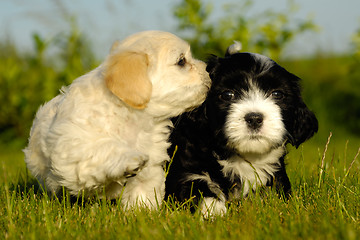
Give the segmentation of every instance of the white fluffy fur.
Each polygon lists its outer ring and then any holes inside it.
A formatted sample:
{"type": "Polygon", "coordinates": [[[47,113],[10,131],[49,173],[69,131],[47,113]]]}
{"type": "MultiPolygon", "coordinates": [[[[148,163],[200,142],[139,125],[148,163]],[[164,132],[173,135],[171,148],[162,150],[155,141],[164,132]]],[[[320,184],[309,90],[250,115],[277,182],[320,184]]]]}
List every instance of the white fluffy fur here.
{"type": "Polygon", "coordinates": [[[215,217],[216,216],[222,216],[226,214],[227,213],[227,209],[225,203],[225,201],[221,200],[211,197],[205,197],[201,203],[200,206],[200,210],[203,217],[207,219],[211,219],[215,217]]]}
{"type": "Polygon", "coordinates": [[[268,153],[275,146],[281,145],[283,141],[283,137],[286,131],[284,124],[282,120],[281,111],[280,107],[268,96],[254,85],[250,83],[250,90],[243,93],[244,97],[237,102],[232,104],[225,125],[225,132],[228,138],[228,142],[227,144],[235,149],[241,154],[251,153],[264,154],[268,153]],[[245,119],[245,115],[254,112],[261,113],[264,117],[263,124],[259,130],[254,131],[247,126],[245,119]]]}
{"type": "Polygon", "coordinates": [[[205,172],[201,174],[192,174],[188,176],[186,180],[189,181],[201,181],[205,182],[208,186],[211,192],[213,192],[217,197],[218,198],[209,197],[205,197],[202,201],[199,207],[199,209],[202,214],[205,218],[212,218],[217,215],[225,215],[227,211],[225,203],[226,199],[223,193],[221,188],[216,182],[212,181],[208,173],[205,172]]]}
{"type": "Polygon", "coordinates": [[[220,200],[225,201],[225,197],[220,186],[215,182],[211,180],[211,178],[207,172],[203,172],[202,174],[191,174],[187,176],[186,181],[191,181],[189,182],[196,181],[201,181],[206,182],[211,192],[213,192],[220,200]]]}
{"type": "Polygon", "coordinates": [[[234,43],[228,47],[227,52],[227,53],[231,55],[232,54],[234,54],[240,52],[241,48],[242,50],[242,46],[241,42],[237,41],[234,41],[234,43]]]}
{"type": "Polygon", "coordinates": [[[228,177],[232,180],[240,177],[242,184],[242,189],[233,189],[234,198],[239,198],[241,195],[246,196],[251,190],[255,190],[257,186],[266,185],[273,173],[277,171],[280,164],[279,159],[284,153],[285,149],[283,145],[284,141],[283,137],[286,131],[281,115],[281,110],[271,97],[262,92],[259,88],[250,81],[248,91],[243,93],[243,98],[232,104],[229,113],[225,126],[225,131],[228,138],[228,145],[236,150],[239,154],[233,156],[229,159],[225,160],[218,160],[223,167],[224,176],[228,177]],[[245,119],[245,114],[256,112],[262,114],[264,118],[262,126],[255,131],[247,126],[245,119]]]}
{"type": "Polygon", "coordinates": [[[279,159],[284,153],[284,147],[280,147],[273,150],[267,154],[248,154],[244,156],[234,155],[230,159],[218,161],[223,168],[222,171],[225,177],[229,177],[233,182],[235,178],[236,179],[240,179],[242,184],[242,188],[234,186],[232,190],[232,198],[237,199],[247,196],[251,190],[255,191],[258,186],[264,186],[269,181],[271,176],[274,176],[274,172],[276,172],[280,166],[279,159]]]}
{"type": "Polygon", "coordinates": [[[30,171],[44,186],[50,192],[56,194],[63,186],[72,194],[76,195],[81,191],[90,196],[98,192],[102,193],[104,189],[108,198],[117,198],[122,196],[122,204],[130,206],[141,204],[145,204],[150,207],[156,207],[163,197],[165,177],[162,164],[169,159],[167,154],[169,129],[171,125],[169,118],[177,115],[200,104],[205,98],[210,82],[204,63],[192,58],[189,45],[184,41],[169,33],[154,31],[148,31],[133,35],[121,42],[115,43],[109,56],[99,67],[75,80],[70,86],[63,88],[62,93],[40,108],[37,113],[31,130],[28,147],[24,150],[25,154],[25,160],[30,171]],[[152,86],[151,97],[145,106],[141,109],[134,108],[127,104],[110,91],[104,81],[104,77],[111,67],[109,63],[111,56],[123,52],[134,52],[146,55],[148,61],[146,74],[149,78],[152,86]],[[186,58],[185,66],[176,65],[181,55],[186,58]]]}

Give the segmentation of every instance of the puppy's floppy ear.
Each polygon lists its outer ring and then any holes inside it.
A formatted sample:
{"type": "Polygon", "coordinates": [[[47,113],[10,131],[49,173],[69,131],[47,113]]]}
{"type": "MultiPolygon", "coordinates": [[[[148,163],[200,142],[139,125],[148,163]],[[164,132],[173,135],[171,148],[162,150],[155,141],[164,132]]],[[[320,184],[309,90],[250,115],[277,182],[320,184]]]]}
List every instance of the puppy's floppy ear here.
{"type": "Polygon", "coordinates": [[[124,102],[130,106],[137,109],[144,109],[150,100],[152,89],[152,84],[148,75],[148,58],[147,54],[130,51],[121,51],[110,56],[107,62],[104,78],[106,85],[111,92],[124,102]]]}
{"type": "Polygon", "coordinates": [[[220,58],[214,55],[212,55],[207,59],[207,63],[206,70],[209,74],[210,78],[213,78],[214,76],[214,74],[218,65],[219,65],[220,58]]]}
{"type": "Polygon", "coordinates": [[[297,148],[298,148],[300,144],[304,142],[313,136],[318,130],[318,121],[314,113],[310,111],[302,100],[300,100],[300,103],[297,108],[294,112],[294,120],[291,133],[290,131],[291,139],[288,139],[290,143],[297,148]]]}

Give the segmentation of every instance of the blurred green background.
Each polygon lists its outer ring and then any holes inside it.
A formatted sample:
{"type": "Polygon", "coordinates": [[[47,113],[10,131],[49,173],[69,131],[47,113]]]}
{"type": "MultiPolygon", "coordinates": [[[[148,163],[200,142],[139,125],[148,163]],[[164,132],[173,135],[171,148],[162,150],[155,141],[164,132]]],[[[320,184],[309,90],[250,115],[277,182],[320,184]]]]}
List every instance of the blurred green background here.
{"type": "MultiPolygon", "coordinates": [[[[256,52],[269,56],[293,73],[302,78],[303,94],[306,104],[315,112],[319,122],[319,133],[308,143],[311,153],[318,155],[319,147],[324,145],[330,132],[333,133],[333,148],[338,148],[341,153],[345,147],[354,153],[360,145],[360,20],[358,29],[349,40],[351,47],[351,52],[333,54],[331,50],[314,52],[311,56],[304,57],[288,58],[285,50],[289,43],[303,34],[309,32],[317,33],[321,27],[315,24],[311,18],[301,20],[292,18],[297,10],[293,1],[288,1],[285,11],[265,11],[260,15],[252,16],[247,13],[253,5],[253,0],[242,1],[238,4],[227,4],[224,0],[222,12],[226,13],[220,16],[214,14],[214,5],[198,0],[182,0],[173,4],[172,13],[174,17],[176,27],[171,31],[190,42],[195,56],[204,60],[210,53],[222,56],[227,47],[236,39],[243,44],[243,51],[256,52]]],[[[63,31],[50,39],[42,34],[33,32],[32,39],[33,49],[24,51],[17,46],[10,36],[0,39],[0,146],[2,152],[15,151],[20,155],[20,149],[25,147],[34,115],[39,106],[59,93],[61,86],[70,84],[74,79],[94,68],[103,60],[96,55],[96,47],[81,29],[77,21],[77,16],[67,13],[64,9],[63,21],[67,27],[67,31],[63,31]]]]}

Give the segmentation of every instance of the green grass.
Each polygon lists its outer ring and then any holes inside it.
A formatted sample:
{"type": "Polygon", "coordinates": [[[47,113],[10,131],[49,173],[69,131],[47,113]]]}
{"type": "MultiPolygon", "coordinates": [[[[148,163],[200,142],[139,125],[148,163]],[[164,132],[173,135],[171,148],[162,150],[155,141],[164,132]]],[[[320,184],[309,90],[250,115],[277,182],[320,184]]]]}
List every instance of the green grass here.
{"type": "Polygon", "coordinates": [[[264,196],[254,195],[229,205],[229,211],[226,216],[216,218],[211,221],[205,220],[198,214],[192,214],[187,210],[168,202],[158,211],[139,209],[124,211],[119,203],[96,199],[85,201],[81,196],[73,203],[66,194],[62,200],[50,198],[39,191],[36,182],[27,172],[22,153],[11,149],[1,151],[0,202],[0,239],[96,239],[100,238],[107,239],[358,239],[360,235],[360,182],[359,171],[360,167],[358,154],[359,144],[358,139],[353,138],[348,141],[338,138],[334,134],[327,143],[327,138],[311,140],[298,149],[289,149],[288,162],[288,172],[293,188],[292,198],[286,202],[280,199],[271,191],[264,196]],[[316,146],[317,141],[324,143],[316,146]]]}

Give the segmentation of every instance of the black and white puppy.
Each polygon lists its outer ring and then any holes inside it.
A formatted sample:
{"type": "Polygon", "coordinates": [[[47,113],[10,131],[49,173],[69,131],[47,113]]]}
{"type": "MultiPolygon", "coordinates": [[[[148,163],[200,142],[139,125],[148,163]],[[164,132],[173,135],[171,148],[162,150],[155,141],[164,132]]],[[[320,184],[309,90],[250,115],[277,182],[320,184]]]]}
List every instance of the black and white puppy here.
{"type": "Polygon", "coordinates": [[[278,193],[287,197],[291,192],[291,185],[285,169],[284,158],[286,154],[285,144],[289,143],[297,147],[312,136],[318,129],[318,123],[314,113],[307,108],[301,97],[298,77],[290,73],[272,60],[262,55],[251,53],[229,53],[223,58],[214,56],[209,59],[207,69],[213,82],[205,102],[198,108],[190,113],[184,114],[174,120],[175,127],[170,138],[173,147],[168,151],[172,154],[176,145],[178,147],[168,173],[166,183],[166,196],[172,196],[177,201],[182,202],[192,198],[204,216],[212,216],[226,213],[226,201],[244,197],[259,187],[276,186],[278,193]]]}

